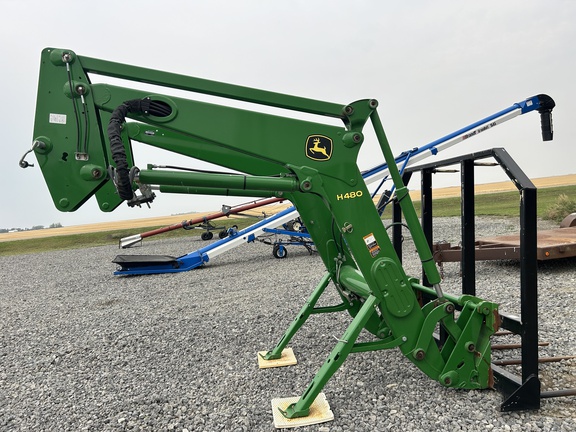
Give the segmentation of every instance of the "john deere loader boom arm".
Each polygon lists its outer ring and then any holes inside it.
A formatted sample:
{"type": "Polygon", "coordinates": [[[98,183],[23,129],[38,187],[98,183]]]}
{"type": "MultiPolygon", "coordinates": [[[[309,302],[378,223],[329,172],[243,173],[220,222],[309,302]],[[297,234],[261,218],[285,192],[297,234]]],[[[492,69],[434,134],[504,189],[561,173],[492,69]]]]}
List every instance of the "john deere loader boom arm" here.
{"type": "MultiPolygon", "coordinates": [[[[346,310],[354,318],[298,402],[281,411],[288,418],[307,416],[312,402],[349,353],[397,348],[425,374],[445,386],[473,389],[491,386],[489,337],[498,327],[497,305],[471,296],[457,297],[442,293],[440,278],[407,190],[403,184],[378,115],[376,100],[368,99],[346,104],[336,104],[264,91],[84,57],[69,50],[45,49],[42,54],[33,148],[57,209],[73,212],[94,194],[102,211],[112,211],[125,200],[130,206],[153,201],[155,189],[186,188],[189,193],[220,195],[229,194],[264,197],[281,197],[292,201],[308,229],[327,270],[302,312],[304,319],[311,314],[346,310]],[[405,273],[387,234],[356,163],[367,122],[372,124],[431,288],[425,287],[405,273]],[[136,141],[231,169],[242,174],[232,174],[158,168],[152,165],[136,168],[131,142],[136,141]],[[225,106],[228,99],[319,115],[316,122],[225,106]],[[315,302],[331,281],[338,291],[343,303],[331,308],[315,308],[315,302]],[[135,89],[143,83],[192,92],[189,99],[135,89]],[[130,80],[130,88],[91,82],[92,74],[130,80]],[[196,92],[221,97],[224,104],[202,102],[192,98],[196,92]],[[432,335],[439,323],[449,337],[441,347],[432,335]],[[355,342],[362,328],[373,334],[373,342],[355,342]],[[417,300],[418,291],[436,299],[422,306],[417,300]],[[325,117],[340,119],[341,125],[330,124],[325,117]]],[[[261,357],[267,360],[277,358],[304,320],[295,320],[276,347],[261,357]]],[[[551,112],[544,96],[531,100],[551,112]]]]}

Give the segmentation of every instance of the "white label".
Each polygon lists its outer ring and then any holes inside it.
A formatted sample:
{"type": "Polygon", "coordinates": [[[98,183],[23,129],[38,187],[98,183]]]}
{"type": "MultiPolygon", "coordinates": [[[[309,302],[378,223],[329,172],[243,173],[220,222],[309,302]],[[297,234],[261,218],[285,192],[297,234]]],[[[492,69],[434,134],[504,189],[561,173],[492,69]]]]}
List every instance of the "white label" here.
{"type": "Polygon", "coordinates": [[[50,113],[49,118],[49,123],[62,124],[66,124],[67,120],[67,118],[66,114],[60,114],[50,113]]]}

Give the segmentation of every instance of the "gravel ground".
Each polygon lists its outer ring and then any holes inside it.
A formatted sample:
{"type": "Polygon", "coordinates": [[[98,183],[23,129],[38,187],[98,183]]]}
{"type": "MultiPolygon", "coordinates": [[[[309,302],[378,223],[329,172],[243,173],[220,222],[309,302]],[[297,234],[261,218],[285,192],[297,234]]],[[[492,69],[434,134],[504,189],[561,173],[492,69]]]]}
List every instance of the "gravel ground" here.
{"type": "MultiPolygon", "coordinates": [[[[346,314],[314,315],[291,342],[299,364],[292,367],[258,370],[256,352],[273,347],[324,272],[319,256],[308,254],[304,248],[290,247],[288,259],[274,259],[270,246],[259,243],[244,245],[213,260],[206,267],[183,273],[130,277],[113,276],[115,254],[166,254],[178,256],[206,245],[196,237],[176,240],[148,239],[142,247],[123,251],[110,246],[0,258],[0,430],[5,431],[265,431],[274,430],[270,402],[274,398],[301,395],[350,320],[346,314]]],[[[336,417],[332,422],[297,429],[301,431],[461,431],[576,431],[576,397],[544,399],[540,411],[503,413],[498,410],[503,397],[496,391],[456,391],[429,380],[396,350],[351,355],[323,390],[336,417]]],[[[576,302],[576,258],[539,264],[540,339],[551,344],[541,349],[542,356],[576,355],[576,324],[572,307],[576,302]]],[[[518,263],[510,261],[477,263],[478,295],[500,303],[502,311],[519,314],[518,263]]],[[[543,389],[576,388],[576,360],[540,365],[543,389]]],[[[516,221],[484,218],[477,220],[478,236],[519,231],[516,221]]],[[[435,240],[458,241],[458,219],[439,219],[435,221],[435,240]]],[[[459,291],[459,265],[448,262],[444,267],[444,291],[459,291]]],[[[405,240],[405,265],[411,275],[420,275],[416,261],[410,259],[410,238],[405,240]]],[[[333,289],[329,289],[321,302],[329,304],[337,300],[333,289]]],[[[519,357],[517,352],[506,352],[506,357],[519,357]]]]}

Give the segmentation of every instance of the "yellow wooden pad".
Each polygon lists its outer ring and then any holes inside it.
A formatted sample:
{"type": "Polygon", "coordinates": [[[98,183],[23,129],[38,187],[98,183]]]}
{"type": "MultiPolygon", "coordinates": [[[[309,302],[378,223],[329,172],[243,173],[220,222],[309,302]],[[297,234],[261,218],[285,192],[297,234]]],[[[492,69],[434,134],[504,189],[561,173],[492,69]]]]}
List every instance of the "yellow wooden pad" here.
{"type": "Polygon", "coordinates": [[[310,407],[310,411],[309,416],[290,419],[284,417],[279,409],[285,410],[290,404],[295,403],[299,400],[299,397],[293,397],[273,399],[272,402],[272,407],[274,423],[275,428],[291,428],[321,423],[333,420],[334,416],[327,401],[324,393],[320,393],[310,407]]]}
{"type": "Polygon", "coordinates": [[[287,348],[282,351],[280,359],[270,360],[266,360],[260,357],[268,352],[266,351],[262,351],[258,352],[258,362],[259,368],[269,368],[287,366],[298,364],[294,354],[292,348],[287,348]]]}

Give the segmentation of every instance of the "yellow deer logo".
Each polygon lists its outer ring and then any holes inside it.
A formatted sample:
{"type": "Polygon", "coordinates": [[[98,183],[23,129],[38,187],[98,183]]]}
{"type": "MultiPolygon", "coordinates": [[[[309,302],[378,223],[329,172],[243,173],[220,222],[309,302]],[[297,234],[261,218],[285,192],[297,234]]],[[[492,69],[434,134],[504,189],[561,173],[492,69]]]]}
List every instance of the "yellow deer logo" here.
{"type": "Polygon", "coordinates": [[[320,146],[320,138],[314,138],[313,141],[314,145],[310,149],[311,152],[315,154],[320,153],[325,156],[326,159],[330,156],[327,153],[326,148],[320,146]]]}
{"type": "Polygon", "coordinates": [[[306,144],[306,156],[311,159],[318,161],[326,161],[330,159],[332,154],[332,140],[326,136],[318,135],[313,135],[308,137],[306,144]]]}

